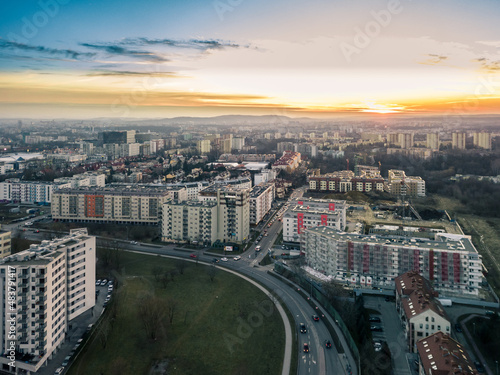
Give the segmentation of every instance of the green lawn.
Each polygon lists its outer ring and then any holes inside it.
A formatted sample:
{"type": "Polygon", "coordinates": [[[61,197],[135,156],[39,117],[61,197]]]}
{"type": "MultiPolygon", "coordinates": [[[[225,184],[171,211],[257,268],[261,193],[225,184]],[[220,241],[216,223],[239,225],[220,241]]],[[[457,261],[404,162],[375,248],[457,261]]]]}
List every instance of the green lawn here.
{"type": "Polygon", "coordinates": [[[163,283],[156,281],[152,271],[156,266],[168,271],[176,268],[176,261],[156,256],[123,253],[120,263],[118,287],[114,297],[116,316],[113,321],[112,305],[104,318],[109,320],[109,331],[107,343],[104,348],[102,337],[97,328],[89,343],[69,371],[69,375],[84,374],[121,374],[205,374],[277,374],[281,371],[284,348],[284,327],[279,313],[272,308],[267,297],[259,289],[234,275],[218,270],[212,282],[207,271],[209,267],[191,263],[184,269],[184,274],[178,274],[164,287],[163,283]],[[168,306],[174,300],[176,307],[172,324],[169,323],[168,308],[161,320],[157,340],[150,339],[147,335],[138,311],[146,295],[155,295],[168,306]],[[159,362],[166,367],[167,372],[149,372],[159,362]],[[250,321],[250,325],[243,323],[250,321]]]}

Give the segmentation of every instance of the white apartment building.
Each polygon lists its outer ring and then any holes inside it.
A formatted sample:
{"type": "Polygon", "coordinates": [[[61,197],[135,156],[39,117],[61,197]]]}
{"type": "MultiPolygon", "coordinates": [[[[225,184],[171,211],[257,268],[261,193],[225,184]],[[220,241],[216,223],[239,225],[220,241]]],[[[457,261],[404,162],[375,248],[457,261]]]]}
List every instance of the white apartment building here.
{"type": "Polygon", "coordinates": [[[346,225],[346,202],[338,200],[310,199],[299,199],[292,203],[291,202],[289,207],[283,216],[283,241],[290,242],[301,242],[301,238],[303,233],[306,228],[310,228],[318,226],[325,226],[335,228],[342,231],[346,225]]]}
{"type": "Polygon", "coordinates": [[[403,195],[415,197],[423,197],[426,195],[425,182],[421,177],[417,176],[407,176],[403,170],[394,170],[392,169],[388,171],[388,178],[387,189],[391,194],[396,195],[403,195]]]}
{"type": "Polygon", "coordinates": [[[207,154],[211,152],[211,141],[209,140],[201,140],[197,142],[197,148],[199,153],[202,154],[207,154]]]}
{"type": "Polygon", "coordinates": [[[427,133],[426,136],[426,147],[432,150],[439,150],[440,143],[439,134],[440,133],[427,133]]]}
{"type": "Polygon", "coordinates": [[[417,352],[417,342],[426,337],[439,331],[444,332],[449,335],[451,331],[451,326],[450,321],[437,297],[438,295],[433,289],[429,281],[424,278],[418,272],[410,271],[395,278],[396,296],[396,308],[400,319],[404,328],[408,346],[411,352],[417,352]]]}
{"type": "Polygon", "coordinates": [[[181,188],[185,188],[187,193],[186,200],[198,200],[198,195],[200,191],[209,186],[209,182],[205,181],[201,181],[199,182],[180,183],[176,184],[166,184],[166,186],[174,188],[175,187],[181,188]]]}
{"type": "Polygon", "coordinates": [[[11,255],[11,233],[10,231],[2,230],[0,224],[0,259],[5,257],[11,255]]]}
{"type": "Polygon", "coordinates": [[[250,230],[250,189],[235,187],[232,185],[214,184],[200,191],[199,196],[199,201],[213,201],[217,202],[217,239],[222,242],[236,242],[241,243],[248,239],[250,230]]]}
{"type": "Polygon", "coordinates": [[[169,200],[182,201],[187,200],[187,190],[183,187],[171,187],[159,185],[137,184],[132,185],[122,184],[111,184],[104,187],[88,187],[73,189],[61,189],[55,192],[52,201],[51,209],[54,220],[85,223],[92,222],[128,224],[140,224],[157,225],[161,219],[161,209],[163,204],[169,200]]]}
{"type": "Polygon", "coordinates": [[[253,187],[250,193],[250,224],[256,225],[261,222],[265,215],[271,210],[273,202],[275,198],[275,188],[274,184],[267,184],[253,187]]]}
{"type": "Polygon", "coordinates": [[[30,181],[21,181],[18,179],[13,179],[0,182],[0,202],[31,203],[29,204],[37,203],[46,204],[51,203],[53,194],[57,189],[70,187],[71,183],[68,182],[64,183],[30,181]]]}
{"type": "Polygon", "coordinates": [[[441,234],[437,234],[435,240],[394,236],[364,235],[343,232],[324,226],[305,229],[303,250],[310,266],[341,281],[363,286],[394,287],[394,277],[413,270],[434,283],[434,288],[438,291],[446,291],[463,294],[478,295],[479,290],[482,279],[482,261],[469,236],[441,234]]]}
{"type": "Polygon", "coordinates": [[[217,239],[218,206],[216,201],[207,200],[207,201],[168,202],[163,205],[162,216],[162,241],[178,241],[182,242],[187,241],[201,243],[206,246],[211,246],[217,239]]]}
{"type": "Polygon", "coordinates": [[[254,186],[262,184],[260,183],[265,183],[275,179],[277,174],[275,170],[269,169],[264,169],[259,172],[261,173],[256,173],[254,176],[254,186]]]}
{"type": "Polygon", "coordinates": [[[69,322],[91,308],[95,305],[95,276],[96,248],[95,237],[89,236],[85,228],[72,230],[68,236],[50,241],[44,241],[39,245],[32,245],[29,249],[0,260],[0,297],[4,302],[0,307],[1,324],[4,328],[0,332],[0,349],[2,353],[9,353],[14,350],[18,353],[32,355],[32,360],[14,358],[16,366],[12,366],[12,358],[4,356],[0,357],[2,369],[14,373],[34,373],[48,361],[65,340],[69,322]]]}
{"type": "Polygon", "coordinates": [[[484,149],[491,150],[492,146],[492,140],[491,133],[483,132],[474,132],[473,135],[473,145],[476,147],[482,148],[484,149]]]}
{"type": "Polygon", "coordinates": [[[456,133],[452,133],[452,148],[457,149],[465,149],[466,147],[466,133],[460,132],[454,132],[456,133]]]}

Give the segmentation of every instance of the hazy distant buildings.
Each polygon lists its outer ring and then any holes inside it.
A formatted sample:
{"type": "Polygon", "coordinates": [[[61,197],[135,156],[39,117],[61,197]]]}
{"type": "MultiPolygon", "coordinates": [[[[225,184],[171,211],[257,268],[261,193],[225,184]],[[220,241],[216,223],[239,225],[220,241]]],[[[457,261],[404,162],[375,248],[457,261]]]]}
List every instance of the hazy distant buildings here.
{"type": "Polygon", "coordinates": [[[211,152],[211,141],[209,140],[199,140],[201,141],[197,141],[197,149],[200,154],[207,154],[211,152]]]}
{"type": "Polygon", "coordinates": [[[284,170],[288,172],[292,172],[299,166],[301,159],[301,154],[297,152],[289,151],[285,151],[280,159],[277,160],[272,166],[273,169],[284,170]]]}
{"type": "Polygon", "coordinates": [[[432,150],[439,150],[440,142],[439,137],[439,133],[427,133],[426,136],[426,147],[432,150]]]}
{"type": "Polygon", "coordinates": [[[113,143],[117,144],[134,143],[136,142],[135,138],[136,130],[130,130],[128,131],[106,131],[99,134],[99,140],[101,140],[103,144],[113,144],[113,143]]]}
{"type": "Polygon", "coordinates": [[[452,134],[452,148],[455,149],[460,149],[465,150],[466,148],[466,133],[462,132],[455,132],[453,133],[452,134]]]}
{"type": "Polygon", "coordinates": [[[398,142],[401,148],[404,149],[408,149],[414,146],[414,134],[412,133],[400,133],[398,136],[398,142]]]}
{"type": "Polygon", "coordinates": [[[482,148],[484,149],[491,150],[492,146],[491,133],[483,132],[474,132],[473,135],[473,143],[474,147],[482,148]]]}

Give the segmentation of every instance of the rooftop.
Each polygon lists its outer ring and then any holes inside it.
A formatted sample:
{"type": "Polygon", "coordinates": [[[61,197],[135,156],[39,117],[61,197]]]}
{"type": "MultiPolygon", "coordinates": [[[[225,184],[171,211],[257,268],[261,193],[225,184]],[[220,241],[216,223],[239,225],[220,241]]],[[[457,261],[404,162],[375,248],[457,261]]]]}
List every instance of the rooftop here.
{"type": "Polygon", "coordinates": [[[320,226],[321,227],[307,228],[306,231],[317,233],[339,241],[350,241],[358,243],[369,243],[377,245],[400,247],[412,249],[423,249],[427,250],[431,248],[439,251],[462,252],[478,254],[470,239],[466,237],[461,238],[455,241],[450,238],[441,237],[441,240],[433,240],[398,236],[370,235],[364,235],[353,233],[342,232],[330,227],[320,226]]]}
{"type": "Polygon", "coordinates": [[[425,374],[442,375],[466,375],[479,374],[474,368],[473,361],[469,356],[464,347],[458,342],[449,336],[439,331],[417,342],[417,348],[422,366],[425,374]]]}

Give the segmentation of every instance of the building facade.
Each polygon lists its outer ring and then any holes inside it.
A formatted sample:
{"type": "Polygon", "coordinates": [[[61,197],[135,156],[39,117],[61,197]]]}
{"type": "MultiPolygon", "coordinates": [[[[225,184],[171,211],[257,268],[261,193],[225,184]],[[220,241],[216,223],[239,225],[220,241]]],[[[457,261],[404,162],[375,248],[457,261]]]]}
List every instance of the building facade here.
{"type": "Polygon", "coordinates": [[[7,256],[11,255],[11,231],[2,230],[0,224],[0,259],[1,259],[7,256]]]}
{"type": "Polygon", "coordinates": [[[363,286],[394,287],[394,278],[406,272],[414,270],[432,282],[436,290],[473,295],[478,295],[482,276],[482,261],[469,236],[437,234],[434,240],[420,238],[374,235],[363,235],[343,232],[324,226],[305,229],[303,250],[306,255],[306,259],[310,266],[341,281],[363,286]]]}
{"type": "Polygon", "coordinates": [[[271,210],[273,202],[275,198],[275,188],[274,184],[270,183],[271,184],[264,184],[257,186],[253,187],[250,193],[249,204],[250,202],[250,224],[255,225],[261,222],[265,215],[271,210]]]}
{"type": "Polygon", "coordinates": [[[466,133],[460,132],[454,132],[456,133],[452,133],[452,148],[457,149],[466,149],[466,133]]]}
{"type": "Polygon", "coordinates": [[[320,226],[325,226],[334,228],[342,231],[346,225],[346,202],[337,200],[307,199],[299,199],[290,206],[283,216],[283,241],[290,242],[300,242],[305,229],[320,226]]]}
{"type": "Polygon", "coordinates": [[[384,191],[384,179],[380,176],[374,176],[363,174],[356,176],[353,171],[347,170],[345,171],[339,171],[318,176],[311,176],[308,178],[309,184],[309,190],[315,192],[329,192],[342,193],[352,191],[366,192],[373,191],[384,191]]]}
{"type": "Polygon", "coordinates": [[[140,224],[157,225],[161,219],[161,209],[163,204],[169,200],[178,201],[183,201],[187,199],[187,192],[185,188],[154,185],[143,185],[111,184],[105,187],[89,187],[74,189],[62,189],[55,192],[51,208],[53,219],[57,221],[63,221],[89,223],[93,222],[127,224],[140,224]]]}
{"type": "Polygon", "coordinates": [[[0,333],[0,342],[2,353],[10,352],[13,341],[17,353],[33,355],[31,360],[16,360],[15,367],[9,365],[10,359],[4,356],[0,357],[0,362],[4,368],[9,366],[9,370],[18,374],[21,369],[27,372],[35,372],[46,363],[64,342],[68,329],[68,323],[90,309],[95,305],[95,276],[96,248],[95,237],[89,236],[86,229],[71,230],[70,235],[51,241],[44,241],[39,245],[32,245],[29,249],[0,260],[0,294],[3,301],[13,301],[14,304],[6,303],[1,306],[0,315],[4,329],[0,333]],[[15,334],[15,340],[10,336],[15,334]],[[10,323],[15,319],[15,324],[10,323]]]}
{"type": "Polygon", "coordinates": [[[391,194],[396,195],[404,195],[414,197],[423,197],[426,195],[425,180],[418,176],[407,176],[403,170],[388,170],[388,178],[387,189],[391,194]]]}
{"type": "Polygon", "coordinates": [[[72,187],[70,182],[57,183],[53,182],[23,181],[16,179],[0,182],[0,201],[4,202],[8,202],[32,204],[38,203],[39,204],[47,204],[51,203],[53,194],[57,189],[72,187]]]}

